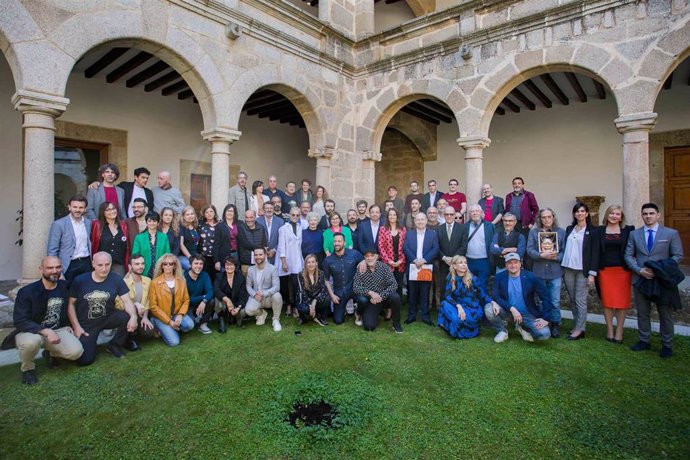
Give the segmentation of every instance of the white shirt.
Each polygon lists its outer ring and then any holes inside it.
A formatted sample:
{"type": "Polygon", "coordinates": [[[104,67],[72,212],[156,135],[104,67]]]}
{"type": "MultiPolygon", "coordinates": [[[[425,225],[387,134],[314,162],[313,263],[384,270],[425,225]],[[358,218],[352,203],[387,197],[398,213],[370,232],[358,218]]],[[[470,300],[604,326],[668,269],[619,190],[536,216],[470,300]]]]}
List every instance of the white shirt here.
{"type": "MultiPolygon", "coordinates": [[[[374,222],[370,220],[372,233],[372,235],[375,241],[380,227],[380,221],[379,221],[375,223],[374,222]]],[[[362,248],[363,251],[366,248],[362,248]]]]}
{"type": "MultiPolygon", "coordinates": [[[[144,188],[142,188],[134,184],[133,187],[132,195],[130,203],[128,205],[127,213],[129,218],[134,217],[133,204],[135,199],[140,198],[146,200],[146,196],[144,188]]],[[[151,203],[146,204],[150,207],[151,203]]]]}
{"type": "MultiPolygon", "coordinates": [[[[488,257],[486,250],[486,242],[484,229],[484,225],[480,223],[476,232],[472,238],[468,243],[466,257],[473,259],[482,259],[488,257]]],[[[478,225],[473,222],[470,222],[469,231],[469,236],[474,232],[478,225]]]]}
{"type": "Polygon", "coordinates": [[[439,192],[435,192],[433,193],[429,192],[429,197],[430,207],[435,207],[436,197],[438,193],[439,192]]]}
{"type": "Polygon", "coordinates": [[[88,243],[88,238],[84,221],[83,217],[78,221],[73,218],[70,213],[70,219],[75,236],[75,249],[72,255],[72,260],[85,257],[89,257],[90,255],[88,243]]]}
{"type": "Polygon", "coordinates": [[[417,245],[416,258],[415,260],[423,259],[423,248],[425,233],[425,231],[420,232],[418,231],[416,232],[417,240],[417,245]]]}
{"type": "Polygon", "coordinates": [[[272,223],[273,217],[270,218],[270,221],[269,219],[265,217],[265,221],[266,225],[268,238],[270,238],[271,233],[272,223]]]}
{"type": "Polygon", "coordinates": [[[583,267],[582,263],[583,244],[586,227],[579,231],[575,227],[568,237],[565,244],[564,254],[561,265],[564,267],[570,268],[574,270],[582,270],[583,267]]]}

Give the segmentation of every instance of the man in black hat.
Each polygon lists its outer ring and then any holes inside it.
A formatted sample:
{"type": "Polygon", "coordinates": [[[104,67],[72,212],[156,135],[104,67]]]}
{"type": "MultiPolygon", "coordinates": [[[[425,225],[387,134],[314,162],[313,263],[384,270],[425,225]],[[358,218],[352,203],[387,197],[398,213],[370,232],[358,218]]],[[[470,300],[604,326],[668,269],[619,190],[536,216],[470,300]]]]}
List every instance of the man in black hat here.
{"type": "Polygon", "coordinates": [[[353,288],[358,308],[358,313],[362,318],[362,323],[365,330],[372,331],[377,327],[381,308],[390,308],[392,312],[392,329],[397,333],[403,332],[400,322],[401,299],[397,293],[397,284],[390,268],[382,262],[378,261],[378,254],[375,248],[369,247],[364,250],[366,268],[363,272],[357,271],[354,277],[353,288]]]}

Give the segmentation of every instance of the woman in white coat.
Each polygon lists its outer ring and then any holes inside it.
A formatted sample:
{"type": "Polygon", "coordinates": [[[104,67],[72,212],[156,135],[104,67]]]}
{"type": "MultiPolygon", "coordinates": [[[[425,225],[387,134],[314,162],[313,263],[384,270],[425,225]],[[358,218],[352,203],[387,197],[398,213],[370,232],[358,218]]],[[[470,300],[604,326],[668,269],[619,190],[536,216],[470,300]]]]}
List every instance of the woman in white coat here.
{"type": "Polygon", "coordinates": [[[278,272],[280,279],[280,288],[285,310],[287,315],[293,314],[293,301],[296,290],[298,274],[302,272],[303,268],[303,261],[301,248],[302,242],[302,229],[300,223],[300,210],[296,206],[290,209],[289,220],[279,230],[278,246],[277,248],[278,272]]]}
{"type": "Polygon", "coordinates": [[[264,189],[264,185],[262,181],[257,180],[252,183],[252,193],[249,199],[249,209],[254,210],[257,217],[263,215],[263,204],[270,201],[269,197],[263,193],[264,189]]]}

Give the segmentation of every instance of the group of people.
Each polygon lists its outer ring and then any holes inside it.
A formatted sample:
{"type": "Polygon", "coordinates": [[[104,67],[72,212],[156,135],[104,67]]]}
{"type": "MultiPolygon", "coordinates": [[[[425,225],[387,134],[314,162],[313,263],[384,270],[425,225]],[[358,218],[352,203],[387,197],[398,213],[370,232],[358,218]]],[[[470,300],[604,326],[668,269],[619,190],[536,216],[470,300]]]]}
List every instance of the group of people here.
{"type": "Polygon", "coordinates": [[[105,349],[115,357],[140,349],[140,338],[159,337],[170,347],[180,344],[180,334],[196,328],[203,334],[211,334],[210,322],[217,316],[219,333],[250,318],[264,326],[270,312],[273,331],[282,331],[281,315],[294,316],[297,323],[342,324],[350,314],[356,325],[373,332],[382,320],[391,322],[392,331],[402,334],[401,315],[405,285],[408,307],[405,325],[418,321],[443,328],[453,338],[476,338],[484,317],[496,329],[495,342],[508,340],[507,319],[526,342],[559,337],[561,280],[566,284],[575,321],[568,340],[585,339],[588,288],[596,284],[606,313],[608,341],[622,343],[625,312],[630,306],[630,285],[634,282],[640,341],[630,349],[650,349],[650,302],[655,302],[661,319],[662,358],[672,354],[674,296],[664,295],[683,255],[678,231],[659,225],[659,209],[651,202],[642,207],[643,228],[625,227],[622,207],[613,205],[605,211],[602,227],[593,225],[586,203],[574,205],[571,225],[562,230],[552,208],[539,208],[535,195],[524,189],[524,179],[516,177],[505,200],[493,194],[492,186],[484,185],[480,202],[468,205],[456,179],[449,180],[447,193],[440,192],[432,179],[425,194],[414,180],[404,201],[392,185],[382,206],[361,200],[342,216],[322,185],[313,190],[308,179],[279,189],[275,175],[247,186],[247,174],[240,172],[220,216],[213,205],[204,205],[199,214],[184,202],[179,190],[170,184],[170,173],[160,172],[157,187],[148,190],[149,169],[136,168],[133,181],[114,185],[120,173],[116,165],[106,164],[99,169],[99,181],[90,185],[87,197],[76,195],[69,200],[68,214],[52,223],[46,257],[40,267],[42,278],[18,291],[14,314],[16,330],[2,345],[18,347],[24,384],[36,383],[34,357],[41,347],[50,368],[64,358],[85,366],[95,362],[98,335],[113,334],[105,349]],[[431,309],[438,307],[437,320],[432,322],[431,309]]]}

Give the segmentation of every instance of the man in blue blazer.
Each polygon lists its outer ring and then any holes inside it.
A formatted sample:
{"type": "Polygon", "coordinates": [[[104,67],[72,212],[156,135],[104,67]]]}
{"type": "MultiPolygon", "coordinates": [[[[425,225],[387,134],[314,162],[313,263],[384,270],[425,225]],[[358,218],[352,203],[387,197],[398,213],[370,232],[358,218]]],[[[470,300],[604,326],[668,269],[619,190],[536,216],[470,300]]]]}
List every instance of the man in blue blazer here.
{"type": "Polygon", "coordinates": [[[370,217],[359,222],[357,228],[356,235],[357,233],[357,242],[356,247],[363,251],[367,248],[374,248],[378,249],[378,233],[379,229],[382,224],[381,219],[381,211],[378,205],[375,204],[370,206],[369,211],[370,217]]]}
{"type": "Polygon", "coordinates": [[[62,263],[65,278],[69,283],[77,276],[91,271],[91,243],[90,239],[91,227],[91,220],[83,216],[87,206],[87,199],[82,195],[75,195],[70,198],[68,205],[69,214],[53,222],[50,229],[48,241],[47,255],[58,257],[62,263]]]}
{"type": "Polygon", "coordinates": [[[279,233],[279,229],[284,225],[285,221],[279,217],[274,216],[275,209],[273,204],[268,201],[263,203],[263,209],[264,215],[257,218],[256,222],[263,226],[268,243],[267,259],[273,266],[275,263],[276,249],[278,245],[279,233]]]}
{"type": "Polygon", "coordinates": [[[490,247],[496,229],[492,223],[484,221],[484,213],[482,208],[477,204],[472,204],[468,209],[470,221],[464,225],[460,247],[460,255],[464,255],[467,259],[469,270],[479,279],[480,284],[484,291],[488,293],[488,281],[489,277],[493,272],[490,247]]]}
{"type": "Polygon", "coordinates": [[[411,266],[414,265],[419,269],[425,264],[433,264],[439,253],[439,246],[438,237],[436,231],[427,227],[427,218],[425,214],[420,212],[415,217],[415,229],[407,232],[403,248],[408,264],[408,315],[405,323],[409,324],[416,321],[417,311],[421,300],[422,319],[425,324],[433,326],[430,316],[429,305],[429,294],[432,281],[413,281],[409,279],[411,266]]]}
{"type": "MultiPolygon", "coordinates": [[[[635,306],[637,310],[639,341],[629,348],[633,351],[650,350],[651,328],[650,314],[651,310],[651,299],[638,290],[635,284],[639,277],[654,279],[654,274],[650,268],[644,266],[647,261],[658,261],[671,258],[678,263],[683,259],[684,254],[679,233],[674,229],[659,224],[661,215],[657,205],[653,203],[645,203],[641,210],[644,226],[632,231],[629,236],[624,257],[626,264],[634,272],[633,279],[635,306]]],[[[656,304],[660,320],[660,331],[662,343],[662,348],[660,354],[662,358],[672,357],[672,351],[674,328],[671,305],[656,304]]]]}
{"type": "Polygon", "coordinates": [[[523,340],[531,342],[535,339],[542,341],[550,338],[549,322],[542,318],[541,311],[549,311],[551,307],[551,297],[544,283],[532,273],[522,269],[520,256],[516,253],[510,253],[505,256],[506,270],[497,274],[494,281],[492,298],[495,302],[485,306],[485,315],[497,332],[494,341],[500,343],[508,339],[508,335],[504,320],[512,319],[516,325],[516,329],[521,335],[523,340]],[[536,305],[535,295],[541,299],[542,310],[536,305]]]}

